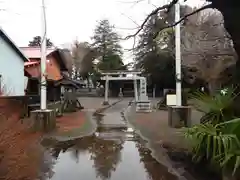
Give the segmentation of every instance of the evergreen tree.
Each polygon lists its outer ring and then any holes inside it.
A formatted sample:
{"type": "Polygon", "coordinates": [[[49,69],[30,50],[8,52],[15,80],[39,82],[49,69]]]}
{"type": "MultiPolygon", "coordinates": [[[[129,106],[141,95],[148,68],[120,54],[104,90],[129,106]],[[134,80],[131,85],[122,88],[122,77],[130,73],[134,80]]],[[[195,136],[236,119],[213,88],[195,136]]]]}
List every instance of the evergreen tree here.
{"type": "Polygon", "coordinates": [[[172,32],[160,34],[155,39],[156,35],[157,29],[167,25],[166,20],[157,15],[152,17],[148,23],[144,28],[142,33],[139,36],[139,41],[136,48],[135,55],[136,67],[142,69],[144,73],[148,78],[148,82],[152,82],[151,86],[159,86],[158,89],[163,87],[168,88],[175,86],[175,79],[174,70],[175,72],[174,63],[174,57],[170,53],[172,40],[174,33],[172,32]]]}
{"type": "MultiPolygon", "coordinates": [[[[162,87],[169,88],[174,88],[175,84],[175,52],[174,54],[175,48],[175,43],[174,28],[167,28],[159,33],[159,29],[162,29],[170,24],[174,23],[174,8],[172,8],[170,12],[167,14],[163,11],[159,13],[152,16],[151,17],[143,29],[142,33],[139,36],[139,40],[137,46],[135,50],[135,59],[137,68],[142,69],[145,74],[149,77],[149,79],[153,86],[157,85],[162,87]]],[[[183,16],[185,12],[189,10],[189,6],[181,6],[181,16],[183,16]]]]}
{"type": "Polygon", "coordinates": [[[100,51],[101,56],[100,61],[97,65],[99,69],[104,70],[114,70],[121,69],[123,68],[122,53],[122,48],[120,44],[120,37],[114,30],[114,26],[110,24],[110,22],[106,19],[104,19],[99,22],[94,31],[93,42],[94,40],[93,44],[97,49],[99,53],[100,51]]]}
{"type": "MultiPolygon", "coordinates": [[[[28,46],[31,47],[40,47],[42,43],[42,39],[41,36],[35,36],[35,38],[34,36],[32,41],[29,41],[29,42],[28,46]]],[[[51,40],[47,38],[47,42],[46,43],[47,47],[53,47],[54,45],[51,41],[51,40]]]]}

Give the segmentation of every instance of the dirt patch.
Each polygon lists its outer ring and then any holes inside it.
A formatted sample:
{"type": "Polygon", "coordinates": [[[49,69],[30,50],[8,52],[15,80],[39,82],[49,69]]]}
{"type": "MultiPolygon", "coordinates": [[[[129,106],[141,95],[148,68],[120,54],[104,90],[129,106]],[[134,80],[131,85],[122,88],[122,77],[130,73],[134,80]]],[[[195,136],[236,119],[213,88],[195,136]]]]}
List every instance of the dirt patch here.
{"type": "Polygon", "coordinates": [[[50,133],[45,135],[43,139],[44,139],[45,142],[50,140],[51,141],[67,141],[71,140],[92,134],[95,130],[96,126],[96,124],[93,120],[92,112],[84,111],[80,111],[72,113],[66,114],[65,114],[61,117],[56,119],[57,126],[56,131],[50,133]]]}
{"type": "Polygon", "coordinates": [[[31,180],[36,179],[38,175],[39,165],[41,161],[41,157],[42,153],[40,148],[39,141],[41,137],[41,133],[32,133],[29,131],[29,127],[21,122],[20,117],[21,109],[21,105],[13,100],[0,99],[0,104],[1,108],[0,110],[1,114],[0,123],[0,179],[19,180],[31,180]]]}
{"type": "Polygon", "coordinates": [[[84,112],[80,111],[77,112],[65,114],[61,117],[56,119],[57,127],[57,132],[60,133],[66,132],[73,129],[81,127],[85,122],[86,121],[85,117],[84,112]]]}

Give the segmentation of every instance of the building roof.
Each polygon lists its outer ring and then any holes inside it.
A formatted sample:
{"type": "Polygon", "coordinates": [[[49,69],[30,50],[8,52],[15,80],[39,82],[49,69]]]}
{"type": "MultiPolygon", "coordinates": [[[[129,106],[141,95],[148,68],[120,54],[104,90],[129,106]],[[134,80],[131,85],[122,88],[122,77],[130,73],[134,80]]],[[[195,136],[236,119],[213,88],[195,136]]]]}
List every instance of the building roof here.
{"type": "Polygon", "coordinates": [[[67,64],[66,66],[67,62],[67,61],[64,54],[64,51],[60,49],[55,49],[55,50],[48,54],[47,57],[50,56],[56,57],[55,58],[55,59],[59,65],[60,66],[60,70],[63,71],[68,71],[67,64]]]}
{"type": "MultiPolygon", "coordinates": [[[[48,48],[47,51],[46,56],[47,54],[47,58],[51,56],[54,56],[56,60],[60,67],[60,70],[63,71],[67,71],[68,69],[66,64],[67,64],[66,56],[65,55],[65,51],[61,49],[55,48],[48,48]]],[[[41,48],[39,47],[21,47],[21,49],[26,56],[30,59],[41,59],[41,48]]],[[[36,61],[33,63],[26,64],[26,66],[31,65],[35,65],[36,63],[36,61]]]]}
{"type": "Polygon", "coordinates": [[[15,44],[5,32],[1,27],[0,29],[0,35],[12,48],[13,49],[14,49],[17,54],[22,58],[24,62],[28,62],[29,60],[22,52],[15,44]]]}
{"type": "Polygon", "coordinates": [[[41,63],[38,61],[28,61],[30,62],[25,62],[24,64],[25,68],[27,66],[35,65],[41,63]]]}
{"type": "MultiPolygon", "coordinates": [[[[39,47],[20,47],[20,48],[25,55],[30,59],[41,59],[41,48],[39,47]]],[[[46,54],[48,55],[49,54],[55,50],[55,48],[47,48],[46,54]]]]}
{"type": "Polygon", "coordinates": [[[137,74],[135,75],[141,74],[141,71],[135,70],[105,70],[107,71],[103,70],[99,70],[99,72],[103,75],[122,75],[133,74],[137,74]]]}
{"type": "Polygon", "coordinates": [[[78,81],[72,79],[67,75],[65,73],[61,73],[61,74],[63,78],[54,84],[57,85],[55,86],[61,85],[76,88],[74,89],[78,89],[82,86],[81,85],[78,81]]]}

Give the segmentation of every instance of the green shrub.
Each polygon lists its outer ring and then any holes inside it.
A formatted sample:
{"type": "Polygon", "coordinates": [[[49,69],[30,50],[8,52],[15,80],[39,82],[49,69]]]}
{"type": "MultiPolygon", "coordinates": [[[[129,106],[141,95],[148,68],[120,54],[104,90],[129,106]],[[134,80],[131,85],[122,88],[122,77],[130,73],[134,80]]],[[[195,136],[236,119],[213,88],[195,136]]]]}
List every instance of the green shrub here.
{"type": "Polygon", "coordinates": [[[205,123],[197,125],[191,128],[185,128],[185,137],[190,140],[191,140],[193,147],[192,151],[194,155],[192,160],[198,161],[206,159],[214,164],[218,164],[222,169],[226,169],[230,171],[234,174],[239,170],[240,164],[240,118],[225,122],[214,125],[210,122],[205,123]]]}
{"type": "Polygon", "coordinates": [[[223,95],[220,91],[213,95],[212,96],[203,92],[199,91],[192,94],[191,97],[193,104],[194,107],[199,111],[204,113],[204,115],[201,119],[202,124],[203,123],[210,122],[214,124],[216,124],[227,121],[234,118],[233,103],[233,102],[237,95],[235,94],[233,89],[229,88],[226,94],[223,95]]]}
{"type": "Polygon", "coordinates": [[[239,172],[240,164],[240,118],[234,118],[233,102],[237,95],[235,94],[233,89],[228,89],[227,93],[223,95],[220,91],[211,96],[203,92],[198,92],[194,93],[191,97],[193,101],[194,107],[198,110],[204,113],[203,117],[201,119],[202,123],[191,128],[185,128],[184,131],[185,137],[190,140],[191,140],[192,144],[193,160],[198,161],[204,160],[208,160],[212,164],[216,165],[224,171],[230,172],[234,175],[239,172]]]}

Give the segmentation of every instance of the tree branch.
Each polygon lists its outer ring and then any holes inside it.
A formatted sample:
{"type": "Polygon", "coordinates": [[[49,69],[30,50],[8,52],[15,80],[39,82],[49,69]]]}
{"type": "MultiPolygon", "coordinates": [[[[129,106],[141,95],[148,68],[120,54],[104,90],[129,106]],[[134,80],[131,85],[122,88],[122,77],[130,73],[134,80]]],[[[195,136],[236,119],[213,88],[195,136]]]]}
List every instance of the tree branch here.
{"type": "MultiPolygon", "coordinates": [[[[132,35],[127,36],[125,39],[127,39],[137,36],[143,29],[145,25],[148,21],[150,18],[151,17],[159,12],[160,10],[167,9],[167,11],[175,4],[179,1],[177,0],[173,0],[170,4],[162,6],[156,9],[149,14],[141,25],[137,32],[132,35]]],[[[153,38],[156,38],[158,36],[159,32],[163,30],[164,29],[170,28],[175,26],[183,21],[188,18],[188,17],[193,15],[205,9],[212,8],[212,4],[207,4],[209,5],[206,5],[188,14],[187,14],[180,19],[179,21],[172,24],[168,26],[166,26],[160,29],[159,30],[154,36],[153,38]]]]}
{"type": "Polygon", "coordinates": [[[149,14],[148,15],[143,22],[137,32],[132,35],[127,36],[125,39],[127,39],[137,36],[143,29],[145,25],[152,16],[155,15],[160,11],[165,9],[169,10],[172,6],[178,2],[178,0],[172,0],[170,3],[157,8],[154,10],[149,14]]]}

